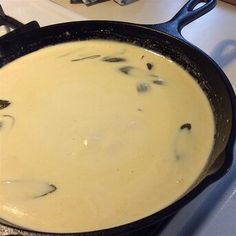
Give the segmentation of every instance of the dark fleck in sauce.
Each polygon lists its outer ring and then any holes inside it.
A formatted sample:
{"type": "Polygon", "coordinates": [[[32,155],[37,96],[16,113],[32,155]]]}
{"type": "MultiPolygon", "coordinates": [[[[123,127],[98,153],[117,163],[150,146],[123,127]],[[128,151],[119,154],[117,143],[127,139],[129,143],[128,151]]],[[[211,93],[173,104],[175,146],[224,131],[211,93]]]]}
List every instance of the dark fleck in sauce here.
{"type": "Polygon", "coordinates": [[[131,73],[130,72],[135,68],[132,66],[125,66],[118,69],[123,73],[127,75],[131,73]]]}
{"type": "Polygon", "coordinates": [[[151,63],[146,63],[147,68],[148,70],[152,70],[152,69],[154,65],[151,63]]]}
{"type": "Polygon", "coordinates": [[[164,83],[164,81],[163,80],[155,79],[157,80],[153,80],[152,82],[157,85],[163,85],[164,83]]]}
{"type": "Polygon", "coordinates": [[[7,107],[11,104],[9,101],[5,100],[0,100],[0,109],[3,109],[7,107]]]}
{"type": "Polygon", "coordinates": [[[92,56],[88,56],[80,58],[73,59],[70,61],[75,62],[85,60],[98,58],[101,56],[99,55],[90,55],[92,56]]]}
{"type": "Polygon", "coordinates": [[[190,123],[186,123],[182,125],[181,125],[180,129],[183,130],[184,129],[191,130],[192,126],[190,123]]]}
{"type": "Polygon", "coordinates": [[[44,192],[34,197],[37,198],[38,198],[46,196],[49,194],[50,194],[56,191],[57,189],[57,187],[55,185],[51,184],[47,184],[47,188],[49,188],[44,192]]]}
{"type": "Polygon", "coordinates": [[[152,87],[148,84],[144,83],[141,83],[136,86],[137,92],[141,93],[145,93],[148,92],[151,88],[152,87]]]}
{"type": "Polygon", "coordinates": [[[120,62],[124,62],[127,60],[125,58],[113,57],[105,56],[107,57],[103,57],[102,60],[102,61],[114,63],[120,62]]]}

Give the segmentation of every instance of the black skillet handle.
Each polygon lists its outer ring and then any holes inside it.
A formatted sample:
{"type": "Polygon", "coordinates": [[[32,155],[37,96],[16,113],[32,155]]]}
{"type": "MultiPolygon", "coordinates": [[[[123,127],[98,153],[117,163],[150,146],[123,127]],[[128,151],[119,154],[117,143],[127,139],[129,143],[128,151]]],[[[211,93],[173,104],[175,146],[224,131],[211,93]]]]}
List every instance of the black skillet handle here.
{"type": "Polygon", "coordinates": [[[38,23],[35,21],[30,22],[26,24],[24,24],[13,18],[5,14],[5,13],[1,5],[0,6],[0,26],[4,25],[10,28],[15,30],[1,37],[0,40],[4,39],[8,37],[10,36],[8,35],[13,35],[20,31],[26,32],[33,29],[38,28],[40,27],[38,23]]]}
{"type": "Polygon", "coordinates": [[[183,35],[182,37],[181,32],[182,28],[191,22],[205,14],[211,10],[216,6],[217,2],[217,0],[189,0],[180,10],[172,19],[167,22],[160,24],[152,25],[148,25],[148,27],[159,30],[174,36],[177,38],[184,40],[183,35]],[[194,9],[199,3],[205,3],[201,7],[194,9]]]}
{"type": "Polygon", "coordinates": [[[31,31],[40,27],[38,23],[35,21],[30,22],[24,25],[24,24],[13,18],[5,14],[0,4],[0,26],[5,25],[7,28],[8,33],[0,37],[0,67],[4,64],[3,62],[5,57],[15,50],[18,51],[20,47],[20,42],[18,35],[24,33],[28,34],[31,31]],[[10,32],[10,28],[14,30],[10,32]]]}
{"type": "Polygon", "coordinates": [[[23,26],[24,24],[13,18],[5,14],[5,12],[4,12],[2,7],[0,4],[0,26],[4,25],[13,29],[18,28],[23,26]]]}

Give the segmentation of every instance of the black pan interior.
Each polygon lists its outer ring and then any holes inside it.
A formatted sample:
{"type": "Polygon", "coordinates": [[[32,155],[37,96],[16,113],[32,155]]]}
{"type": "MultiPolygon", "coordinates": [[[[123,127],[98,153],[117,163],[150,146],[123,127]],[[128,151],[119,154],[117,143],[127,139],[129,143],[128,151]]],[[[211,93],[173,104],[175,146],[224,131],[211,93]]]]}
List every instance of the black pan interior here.
{"type": "Polygon", "coordinates": [[[97,39],[115,40],[134,44],[161,54],[170,58],[181,66],[190,73],[199,84],[207,96],[214,112],[216,126],[215,143],[211,159],[213,164],[214,160],[224,151],[226,158],[224,161],[223,166],[213,175],[207,178],[196,188],[175,204],[142,221],[131,224],[109,231],[106,230],[92,235],[119,235],[118,232],[124,232],[136,229],[160,220],[172,214],[187,202],[191,200],[195,195],[204,189],[207,185],[221,176],[226,172],[232,161],[232,146],[234,142],[235,132],[233,127],[235,123],[235,95],[226,77],[219,67],[205,54],[197,48],[186,42],[164,33],[143,26],[126,23],[117,22],[95,21],[87,21],[83,22],[77,22],[60,24],[27,31],[27,33],[21,33],[20,29],[0,40],[0,67],[24,55],[44,47],[61,43],[80,40],[97,39]]]}

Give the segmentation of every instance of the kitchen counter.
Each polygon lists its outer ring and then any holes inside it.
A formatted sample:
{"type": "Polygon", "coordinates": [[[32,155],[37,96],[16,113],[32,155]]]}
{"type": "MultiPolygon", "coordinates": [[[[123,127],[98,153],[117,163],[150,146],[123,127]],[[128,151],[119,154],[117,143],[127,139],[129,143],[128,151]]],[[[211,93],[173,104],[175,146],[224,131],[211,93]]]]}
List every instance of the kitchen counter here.
{"type": "MultiPolygon", "coordinates": [[[[100,20],[118,20],[145,24],[165,22],[173,16],[187,0],[182,0],[175,1],[171,0],[139,0],[127,6],[120,6],[112,1],[107,1],[88,7],[81,4],[77,11],[70,10],[62,7],[48,0],[0,0],[0,3],[6,13],[24,23],[35,20],[42,26],[63,22],[74,21],[99,19],[100,20]]],[[[235,222],[236,212],[236,163],[223,179],[214,184],[178,213],[163,231],[160,236],[187,236],[192,235],[203,236],[220,235],[229,236],[236,235],[236,226],[235,222]]],[[[202,17],[185,27],[182,32],[183,36],[189,41],[204,51],[216,61],[227,75],[236,91],[236,32],[235,28],[236,20],[236,6],[224,2],[218,1],[217,7],[202,17]]],[[[236,149],[234,153],[236,157],[236,149]]]]}

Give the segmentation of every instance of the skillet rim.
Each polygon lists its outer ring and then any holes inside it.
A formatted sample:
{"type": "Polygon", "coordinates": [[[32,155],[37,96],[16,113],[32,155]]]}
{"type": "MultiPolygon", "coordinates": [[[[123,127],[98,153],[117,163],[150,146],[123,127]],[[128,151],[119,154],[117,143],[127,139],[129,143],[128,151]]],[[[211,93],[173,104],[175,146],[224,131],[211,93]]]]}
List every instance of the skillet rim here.
{"type": "MultiPolygon", "coordinates": [[[[79,235],[83,236],[102,235],[114,235],[117,233],[125,233],[130,232],[138,228],[146,227],[149,225],[154,224],[154,221],[158,222],[158,215],[164,214],[164,219],[174,212],[180,209],[194,198],[208,186],[223,176],[228,170],[232,162],[232,159],[226,158],[225,165],[222,166],[223,170],[219,170],[214,174],[212,174],[204,179],[200,184],[188,193],[183,197],[160,211],[151,215],[141,219],[124,225],[96,231],[76,233],[53,233],[41,232],[28,229],[21,228],[19,225],[15,227],[10,225],[11,227],[17,230],[22,230],[35,235],[79,235]]],[[[218,65],[205,53],[200,49],[190,43],[186,41],[169,34],[161,31],[162,30],[148,28],[147,26],[132,23],[113,21],[78,21],[74,22],[61,23],[53,25],[46,26],[39,29],[36,29],[28,32],[27,38],[35,32],[38,33],[43,32],[49,29],[54,31],[55,27],[61,27],[75,25],[77,26],[83,24],[92,24],[96,23],[101,24],[112,24],[122,25],[126,27],[133,27],[141,29],[146,30],[160,34],[177,41],[192,50],[196,50],[199,55],[209,61],[209,62],[218,73],[221,80],[224,84],[226,88],[231,103],[232,117],[232,123],[231,132],[225,149],[225,153],[231,157],[233,153],[232,149],[235,142],[235,125],[236,121],[235,114],[236,109],[235,96],[233,89],[228,79],[224,73],[218,65]]],[[[22,34],[19,32],[17,36],[22,36],[22,34]]],[[[12,60],[4,64],[4,65],[10,63],[12,60]]],[[[2,224],[9,227],[9,226],[9,224],[2,224]]],[[[7,38],[8,44],[10,39],[7,38]]],[[[25,37],[25,33],[23,34],[25,37]]],[[[27,54],[31,52],[25,53],[27,54]]],[[[16,59],[20,57],[14,58],[16,59]]],[[[67,41],[70,42],[71,40],[67,41]]]]}

